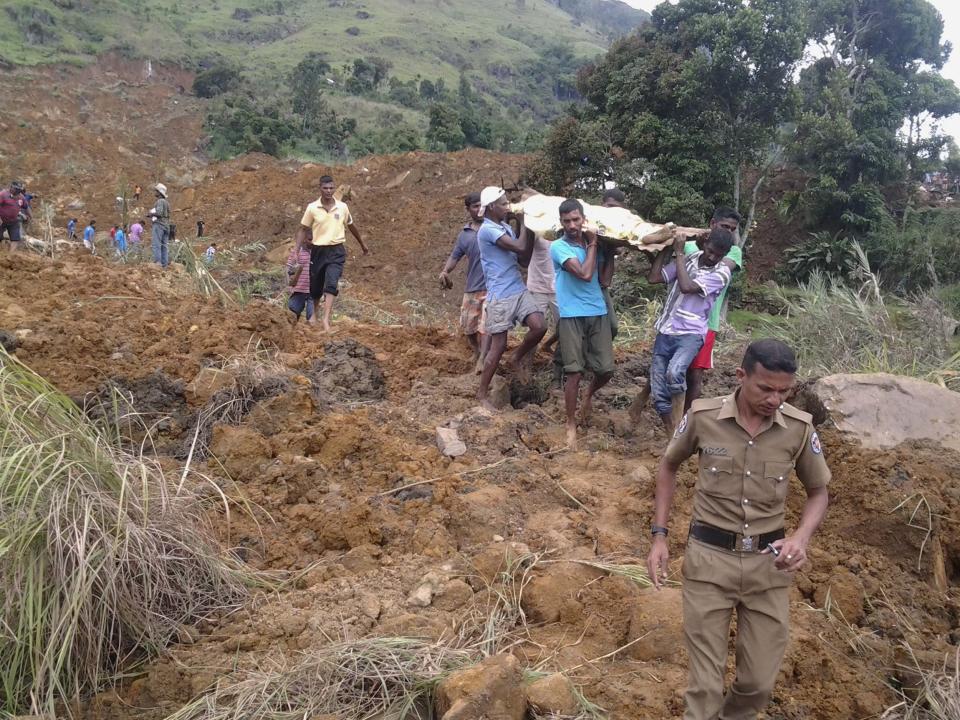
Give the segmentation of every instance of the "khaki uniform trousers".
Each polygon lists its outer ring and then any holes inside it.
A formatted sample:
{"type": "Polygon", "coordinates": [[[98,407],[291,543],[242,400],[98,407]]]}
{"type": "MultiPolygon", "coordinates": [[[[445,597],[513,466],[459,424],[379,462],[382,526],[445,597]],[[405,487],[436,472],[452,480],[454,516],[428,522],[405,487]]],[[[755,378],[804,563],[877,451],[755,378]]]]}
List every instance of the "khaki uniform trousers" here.
{"type": "Polygon", "coordinates": [[[690,538],[684,555],[682,588],[684,631],[689,660],[689,675],[684,720],[752,720],[767,706],[787,643],[788,633],[790,575],[775,568],[772,556],[768,554],[727,552],[690,538]],[[725,698],[723,692],[731,616],[735,608],[737,612],[736,657],[736,678],[725,698]]]}

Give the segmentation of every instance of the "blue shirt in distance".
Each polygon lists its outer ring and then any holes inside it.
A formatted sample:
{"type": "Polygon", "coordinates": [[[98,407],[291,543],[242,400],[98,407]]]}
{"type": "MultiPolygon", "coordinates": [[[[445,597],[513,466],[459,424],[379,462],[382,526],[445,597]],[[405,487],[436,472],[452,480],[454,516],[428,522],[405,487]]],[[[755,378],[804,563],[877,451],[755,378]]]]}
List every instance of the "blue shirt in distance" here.
{"type": "Polygon", "coordinates": [[[586,261],[587,249],[577,244],[572,244],[563,236],[552,243],[550,247],[551,258],[553,262],[556,279],[556,297],[561,318],[602,316],[607,314],[607,309],[598,278],[599,256],[591,279],[587,281],[578,278],[563,268],[563,262],[574,257],[581,265],[586,261]]]}
{"type": "Polygon", "coordinates": [[[516,241],[516,236],[510,226],[504,223],[497,223],[485,217],[478,234],[478,242],[480,250],[481,263],[486,282],[487,294],[487,301],[497,300],[514,296],[527,291],[519,267],[516,253],[499,247],[495,242],[505,234],[516,241]]]}

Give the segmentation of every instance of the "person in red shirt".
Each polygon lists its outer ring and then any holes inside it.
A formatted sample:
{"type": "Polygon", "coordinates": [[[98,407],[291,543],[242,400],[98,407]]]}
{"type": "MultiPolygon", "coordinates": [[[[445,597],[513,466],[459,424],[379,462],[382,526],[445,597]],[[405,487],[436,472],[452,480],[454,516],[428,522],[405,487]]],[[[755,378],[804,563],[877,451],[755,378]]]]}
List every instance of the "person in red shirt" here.
{"type": "Polygon", "coordinates": [[[0,190],[0,244],[6,234],[11,244],[11,249],[19,249],[21,240],[21,223],[26,218],[22,206],[22,195],[24,191],[24,185],[18,181],[13,181],[8,189],[0,190]]]}

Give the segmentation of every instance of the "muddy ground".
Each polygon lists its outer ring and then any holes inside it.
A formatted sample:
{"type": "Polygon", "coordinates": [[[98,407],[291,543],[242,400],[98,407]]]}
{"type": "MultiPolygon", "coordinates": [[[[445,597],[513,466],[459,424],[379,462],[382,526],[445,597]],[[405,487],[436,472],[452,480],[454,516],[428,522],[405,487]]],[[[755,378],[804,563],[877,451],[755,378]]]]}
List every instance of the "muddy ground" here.
{"type": "MultiPolygon", "coordinates": [[[[193,280],[177,265],[168,272],[66,249],[55,258],[0,253],[0,330],[16,338],[18,357],[79,401],[119,389],[144,416],[159,419],[157,449],[169,467],[178,468],[198,417],[224,389],[241,382],[251,392],[242,413],[211,428],[197,466],[239,501],[232,512],[214,517],[223,542],[258,569],[294,573],[295,581],[282,592],[259,594],[243,610],[202,625],[127,682],[89,702],[84,715],[104,720],[165,717],[222,678],[340,639],[380,635],[446,637],[467,615],[482,611],[505,555],[538,554],[524,593],[525,626],[511,652],[527,667],[567,671],[588,698],[614,718],[680,717],[685,674],[677,589],[655,592],[571,561],[610,555],[646,555],[655,468],[666,439],[648,408],[636,423],[627,410],[646,373],[649,350],[643,343],[617,349],[618,377],[602,394],[578,452],[563,451],[561,399],[549,391],[549,358],[540,354],[533,385],[505,378],[498,391],[505,408],[492,418],[477,411],[470,353],[455,331],[457,290],[442,295],[434,280],[462,217],[460,196],[481,185],[517,180],[522,159],[476,151],[370,158],[333,171],[350,188],[353,211],[375,252],[369,258],[350,257],[336,335],[290,328],[281,305],[256,298],[245,306],[198,294],[193,280]],[[468,450],[456,460],[442,457],[434,441],[438,425],[456,427],[468,450]],[[432,587],[428,605],[410,598],[424,583],[432,587]]],[[[768,718],[875,718],[899,699],[892,688],[912,682],[909,651],[925,666],[939,665],[960,643],[960,456],[920,444],[877,453],[850,444],[827,426],[821,429],[833,480],[833,506],[793,590],[791,641],[768,718]]],[[[108,217],[119,172],[145,187],[160,172],[170,185],[178,223],[188,227],[199,216],[228,248],[257,240],[267,247],[219,273],[275,268],[319,176],[330,168],[252,157],[212,164],[197,152],[198,102],[176,91],[183,78],[172,70],[160,84],[139,77],[140,67],[117,60],[86,70],[36,70],[14,76],[27,93],[61,81],[57,109],[40,104],[24,129],[0,115],[5,128],[31,133],[5,156],[63,216],[77,199],[85,213],[108,217]],[[113,123],[65,142],[62,130],[100,121],[86,106],[121,102],[129,125],[145,124],[153,141],[113,123]]],[[[670,543],[678,570],[695,474],[690,462],[681,472],[670,543]]],[[[739,346],[728,340],[706,392],[729,392],[739,346]]],[[[803,492],[794,479],[787,525],[796,523],[803,492]]]]}

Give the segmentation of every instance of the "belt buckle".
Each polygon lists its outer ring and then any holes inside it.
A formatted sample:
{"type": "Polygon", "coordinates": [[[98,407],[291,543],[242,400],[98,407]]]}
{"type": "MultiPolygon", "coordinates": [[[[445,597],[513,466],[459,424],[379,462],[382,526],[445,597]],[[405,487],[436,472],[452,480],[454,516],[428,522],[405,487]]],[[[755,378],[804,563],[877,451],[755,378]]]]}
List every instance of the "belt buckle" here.
{"type": "Polygon", "coordinates": [[[740,549],[744,552],[752,552],[755,550],[754,545],[755,536],[741,536],[740,549]]]}

